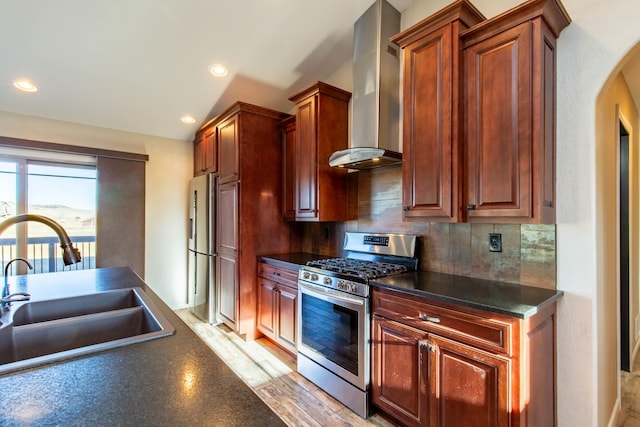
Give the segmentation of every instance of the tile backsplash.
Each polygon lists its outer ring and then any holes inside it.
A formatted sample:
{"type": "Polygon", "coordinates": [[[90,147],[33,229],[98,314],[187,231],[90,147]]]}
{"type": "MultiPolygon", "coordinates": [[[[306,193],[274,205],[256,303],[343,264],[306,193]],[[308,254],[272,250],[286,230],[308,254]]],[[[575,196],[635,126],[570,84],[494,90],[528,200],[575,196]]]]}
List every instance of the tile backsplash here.
{"type": "Polygon", "coordinates": [[[349,205],[355,219],[344,223],[309,223],[303,225],[303,251],[341,256],[344,231],[409,233],[420,235],[420,269],[424,270],[527,285],[552,289],[556,288],[556,225],[443,223],[402,221],[401,167],[388,167],[350,174],[349,205]],[[489,232],[502,234],[502,252],[489,252],[489,232]]]}

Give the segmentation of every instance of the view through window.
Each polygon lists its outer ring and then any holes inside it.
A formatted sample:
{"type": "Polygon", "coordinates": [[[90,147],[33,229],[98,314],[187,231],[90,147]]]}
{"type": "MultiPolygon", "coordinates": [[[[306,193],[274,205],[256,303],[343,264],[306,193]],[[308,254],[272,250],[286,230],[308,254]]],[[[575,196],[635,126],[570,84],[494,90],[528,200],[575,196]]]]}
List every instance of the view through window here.
{"type": "MultiPolygon", "coordinates": [[[[96,230],[96,165],[82,165],[36,161],[24,159],[0,158],[0,221],[17,214],[28,213],[49,217],[60,224],[66,230],[75,246],[80,250],[82,258],[80,263],[65,267],[62,261],[58,237],[55,232],[43,224],[31,221],[20,227],[12,226],[0,235],[0,265],[4,271],[6,263],[17,257],[27,258],[35,268],[26,273],[36,273],[95,268],[96,230]]],[[[20,265],[20,269],[14,268],[14,274],[25,271],[21,263],[14,263],[20,265]]]]}

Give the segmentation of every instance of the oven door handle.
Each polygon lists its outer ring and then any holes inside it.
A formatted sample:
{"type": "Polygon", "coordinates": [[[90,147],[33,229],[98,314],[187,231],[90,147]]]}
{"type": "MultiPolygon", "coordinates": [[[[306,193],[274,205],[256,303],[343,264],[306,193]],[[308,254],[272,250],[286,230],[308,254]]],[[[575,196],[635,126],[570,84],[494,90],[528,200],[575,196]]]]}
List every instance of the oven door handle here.
{"type": "Polygon", "coordinates": [[[327,297],[337,301],[363,306],[366,299],[362,297],[351,297],[345,296],[345,292],[331,290],[331,289],[316,285],[304,282],[298,282],[299,288],[304,288],[304,290],[313,295],[321,298],[323,297],[327,298],[327,297]]]}

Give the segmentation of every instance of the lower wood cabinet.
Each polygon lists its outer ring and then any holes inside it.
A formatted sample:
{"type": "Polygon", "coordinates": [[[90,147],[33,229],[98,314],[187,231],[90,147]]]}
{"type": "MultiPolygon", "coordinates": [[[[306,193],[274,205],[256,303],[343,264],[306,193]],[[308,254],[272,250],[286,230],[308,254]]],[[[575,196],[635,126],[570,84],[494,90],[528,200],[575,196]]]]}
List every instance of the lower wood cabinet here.
{"type": "Polygon", "coordinates": [[[297,296],[298,292],[297,285],[297,269],[289,269],[260,262],[258,266],[258,326],[258,330],[285,349],[293,353],[297,352],[296,330],[297,296]]]}
{"type": "Polygon", "coordinates": [[[407,425],[427,425],[429,397],[428,376],[428,366],[423,350],[423,346],[428,337],[426,332],[408,326],[398,322],[392,321],[374,314],[373,326],[372,379],[373,377],[372,398],[373,402],[382,410],[407,425]]]}
{"type": "Polygon", "coordinates": [[[555,363],[555,302],[544,308],[530,318],[520,319],[451,304],[446,304],[389,290],[376,290],[373,294],[372,359],[372,403],[404,426],[554,426],[556,418],[555,363]]]}

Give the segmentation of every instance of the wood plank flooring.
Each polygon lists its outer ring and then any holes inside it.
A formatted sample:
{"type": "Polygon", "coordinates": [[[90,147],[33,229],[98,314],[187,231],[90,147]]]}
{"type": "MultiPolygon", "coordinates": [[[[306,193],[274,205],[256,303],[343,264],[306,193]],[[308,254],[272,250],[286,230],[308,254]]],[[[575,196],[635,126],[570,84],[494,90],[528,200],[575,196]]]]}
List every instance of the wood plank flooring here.
{"type": "Polygon", "coordinates": [[[622,391],[621,404],[621,410],[617,417],[616,427],[640,427],[640,358],[637,357],[633,364],[631,373],[622,371],[621,376],[622,391]]]}
{"type": "Polygon", "coordinates": [[[389,427],[396,426],[380,415],[376,414],[364,420],[296,372],[296,365],[294,357],[265,338],[250,342],[243,340],[224,326],[220,325],[213,326],[199,320],[185,309],[175,311],[207,345],[288,425],[293,427],[348,426],[368,426],[389,427]]]}

